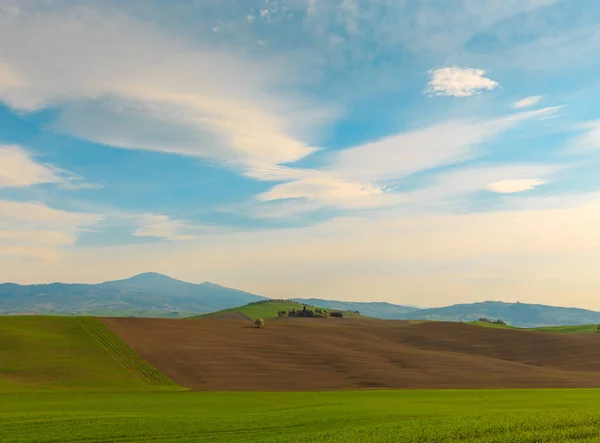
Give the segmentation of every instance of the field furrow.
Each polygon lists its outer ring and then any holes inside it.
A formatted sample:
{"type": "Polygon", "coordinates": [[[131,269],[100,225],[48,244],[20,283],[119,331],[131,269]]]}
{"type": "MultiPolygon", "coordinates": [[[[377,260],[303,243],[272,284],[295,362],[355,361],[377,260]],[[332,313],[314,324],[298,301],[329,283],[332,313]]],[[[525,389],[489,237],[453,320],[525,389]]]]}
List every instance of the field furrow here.
{"type": "Polygon", "coordinates": [[[148,385],[159,388],[161,387],[170,388],[176,386],[172,381],[157,370],[144,360],[120,339],[107,328],[100,320],[94,317],[79,317],[78,320],[81,326],[118,362],[130,372],[148,385]]]}

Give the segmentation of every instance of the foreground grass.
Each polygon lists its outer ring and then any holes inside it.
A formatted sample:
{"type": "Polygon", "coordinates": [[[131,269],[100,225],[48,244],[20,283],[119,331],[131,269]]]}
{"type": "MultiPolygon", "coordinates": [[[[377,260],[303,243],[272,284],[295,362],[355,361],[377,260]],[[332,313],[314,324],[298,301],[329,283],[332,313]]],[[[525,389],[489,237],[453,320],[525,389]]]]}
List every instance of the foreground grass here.
{"type": "Polygon", "coordinates": [[[194,442],[200,441],[347,442],[443,442],[451,441],[478,442],[534,442],[597,441],[600,431],[599,390],[470,390],[466,391],[380,391],[301,393],[203,393],[181,392],[143,393],[42,393],[0,394],[0,441],[5,442],[138,442],[161,441],[194,442]]]}
{"type": "Polygon", "coordinates": [[[20,317],[0,317],[0,390],[43,389],[99,389],[138,390],[179,389],[176,385],[136,354],[97,319],[92,317],[81,317],[24,316],[20,317]]]}

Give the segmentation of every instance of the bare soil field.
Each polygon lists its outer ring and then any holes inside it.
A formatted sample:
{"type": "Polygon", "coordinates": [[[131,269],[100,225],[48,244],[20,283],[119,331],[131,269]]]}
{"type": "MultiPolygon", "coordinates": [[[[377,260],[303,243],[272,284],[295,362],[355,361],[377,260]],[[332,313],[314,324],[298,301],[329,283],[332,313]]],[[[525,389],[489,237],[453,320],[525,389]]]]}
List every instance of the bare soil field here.
{"type": "Polygon", "coordinates": [[[434,322],[415,324],[403,321],[364,319],[322,319],[284,318],[271,321],[262,329],[253,328],[252,322],[234,319],[160,319],[104,318],[103,322],[152,365],[180,385],[195,390],[223,390],[282,391],[381,388],[531,388],[600,387],[600,334],[560,334],[488,328],[456,323],[434,322]]]}

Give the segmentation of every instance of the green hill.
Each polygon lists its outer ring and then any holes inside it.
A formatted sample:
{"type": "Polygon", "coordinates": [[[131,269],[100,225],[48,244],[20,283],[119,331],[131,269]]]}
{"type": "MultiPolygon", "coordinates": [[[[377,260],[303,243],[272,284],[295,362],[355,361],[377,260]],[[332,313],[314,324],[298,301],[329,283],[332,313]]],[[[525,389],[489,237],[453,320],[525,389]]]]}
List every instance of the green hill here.
{"type": "Polygon", "coordinates": [[[503,325],[477,321],[468,323],[478,326],[494,328],[509,329],[515,329],[519,330],[543,332],[558,333],[570,334],[571,333],[597,333],[597,325],[595,324],[580,325],[574,326],[554,326],[530,328],[523,328],[507,325],[503,325]]]}
{"type": "Polygon", "coordinates": [[[190,318],[222,317],[231,314],[239,314],[253,320],[259,318],[268,319],[278,317],[278,311],[302,310],[305,305],[309,309],[319,309],[331,312],[343,312],[344,317],[356,317],[360,315],[352,312],[342,311],[317,307],[288,300],[270,300],[268,301],[255,302],[243,306],[219,311],[190,318]]]}
{"type": "Polygon", "coordinates": [[[410,313],[416,312],[420,310],[418,307],[393,304],[385,302],[355,302],[331,300],[312,298],[302,299],[296,297],[293,301],[336,310],[345,311],[349,310],[354,311],[359,311],[362,315],[371,317],[389,319],[395,319],[410,313]]]}
{"type": "Polygon", "coordinates": [[[97,318],[83,317],[8,316],[0,317],[0,388],[15,389],[26,387],[37,389],[57,388],[86,389],[109,389],[150,390],[179,389],[176,385],[140,357],[116,336],[97,318]]]}

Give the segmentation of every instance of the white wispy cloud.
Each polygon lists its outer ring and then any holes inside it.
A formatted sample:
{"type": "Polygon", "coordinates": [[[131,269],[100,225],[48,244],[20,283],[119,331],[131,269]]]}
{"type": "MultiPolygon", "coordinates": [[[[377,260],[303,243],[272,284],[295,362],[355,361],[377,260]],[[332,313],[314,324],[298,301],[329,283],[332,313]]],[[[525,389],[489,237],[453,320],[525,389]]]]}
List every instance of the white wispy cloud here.
{"type": "Polygon", "coordinates": [[[151,237],[169,240],[189,240],[194,238],[195,236],[188,233],[190,227],[188,222],[180,220],[175,220],[165,215],[149,214],[143,214],[136,217],[136,223],[137,227],[133,233],[134,236],[141,237],[151,237]]]}
{"type": "Polygon", "coordinates": [[[520,109],[532,106],[540,101],[543,97],[544,96],[530,96],[515,102],[511,106],[516,109],[520,109]]]}
{"type": "Polygon", "coordinates": [[[570,140],[566,151],[572,153],[582,153],[600,150],[600,120],[597,120],[578,125],[576,128],[580,133],[570,140]]]}
{"type": "Polygon", "coordinates": [[[426,205],[428,202],[437,201],[451,195],[467,195],[471,193],[486,190],[492,190],[496,192],[505,191],[519,192],[531,189],[548,181],[557,173],[567,168],[562,165],[538,164],[504,164],[492,166],[471,166],[459,168],[455,170],[439,173],[432,178],[430,184],[407,194],[411,202],[420,202],[426,205]],[[539,177],[533,180],[525,180],[521,178],[530,176],[539,177]],[[494,185],[493,190],[490,185],[494,185]],[[526,185],[530,187],[525,189],[526,185]]]}
{"type": "Polygon", "coordinates": [[[490,183],[486,188],[491,191],[497,193],[517,193],[531,190],[546,183],[546,181],[538,179],[514,179],[512,180],[504,180],[490,183]]]}
{"type": "MultiPolygon", "coordinates": [[[[87,227],[95,225],[103,219],[102,215],[66,211],[52,208],[41,202],[25,202],[6,200],[0,200],[0,257],[15,259],[33,259],[47,261],[58,261],[64,247],[75,245],[79,233],[87,227]]],[[[50,165],[37,162],[27,150],[19,146],[9,145],[0,145],[0,188],[24,187],[51,183],[60,188],[70,190],[93,186],[82,179],[50,165]]]]}
{"type": "Polygon", "coordinates": [[[259,196],[259,200],[266,201],[303,198],[309,200],[317,200],[326,203],[341,204],[355,202],[363,198],[367,198],[373,196],[381,195],[383,191],[381,187],[368,183],[353,182],[340,180],[325,174],[315,174],[314,176],[295,181],[277,185],[259,196]]]}
{"type": "Polygon", "coordinates": [[[527,119],[543,117],[557,112],[558,106],[538,110],[518,113],[486,121],[451,121],[342,150],[331,155],[329,163],[319,170],[277,168],[261,171],[259,176],[286,182],[275,186],[270,190],[258,196],[260,201],[271,201],[295,199],[305,199],[312,204],[282,202],[287,207],[283,211],[279,208],[257,211],[260,218],[269,215],[293,215],[301,211],[311,211],[329,206],[340,208],[369,208],[391,206],[414,201],[418,198],[429,199],[434,193],[453,191],[466,193],[485,189],[490,182],[520,178],[524,176],[548,175],[559,168],[540,165],[530,167],[521,165],[480,168],[469,167],[456,173],[439,175],[440,185],[407,194],[385,189],[386,182],[404,178],[416,173],[429,171],[441,167],[459,164],[475,160],[483,154],[485,143],[527,119]]]}
{"type": "Polygon", "coordinates": [[[54,184],[58,189],[67,190],[95,189],[102,188],[101,184],[88,182],[83,178],[63,169],[36,161],[35,156],[29,151],[21,146],[11,145],[0,145],[0,188],[17,187],[24,187],[42,184],[54,184]]]}
{"type": "Polygon", "coordinates": [[[500,119],[480,122],[454,121],[445,122],[422,129],[397,135],[343,150],[336,154],[330,169],[344,176],[359,178],[363,180],[378,180],[395,179],[440,166],[463,162],[475,158],[478,154],[478,146],[487,140],[491,140],[500,132],[507,129],[518,122],[514,120],[500,119]]]}
{"type": "Polygon", "coordinates": [[[64,178],[60,176],[60,172],[54,167],[36,162],[28,151],[18,146],[8,145],[0,145],[0,188],[5,187],[18,187],[29,186],[38,184],[62,182],[64,178]]]}
{"type": "Polygon", "coordinates": [[[75,245],[79,232],[86,227],[95,225],[101,221],[103,216],[98,214],[80,213],[55,209],[39,202],[19,202],[4,200],[0,200],[0,256],[16,258],[32,258],[47,261],[58,261],[64,247],[75,245]]]}
{"type": "Polygon", "coordinates": [[[90,5],[69,7],[67,15],[58,3],[43,9],[27,4],[20,13],[0,15],[0,39],[12,42],[0,49],[0,57],[3,61],[0,79],[0,100],[20,113],[51,107],[59,109],[58,119],[51,127],[58,131],[117,147],[167,152],[204,158],[231,167],[243,169],[296,161],[315,151],[315,147],[296,138],[300,132],[310,139],[310,133],[333,118],[335,113],[292,92],[285,84],[293,78],[288,61],[273,59],[251,60],[233,52],[211,50],[207,46],[181,40],[153,25],[110,10],[93,9],[90,5]]]}
{"type": "Polygon", "coordinates": [[[467,97],[475,95],[484,90],[491,90],[499,86],[499,83],[488,78],[484,77],[485,71],[478,69],[454,67],[442,68],[429,71],[430,79],[426,92],[436,95],[442,95],[458,97],[467,97]]]}

